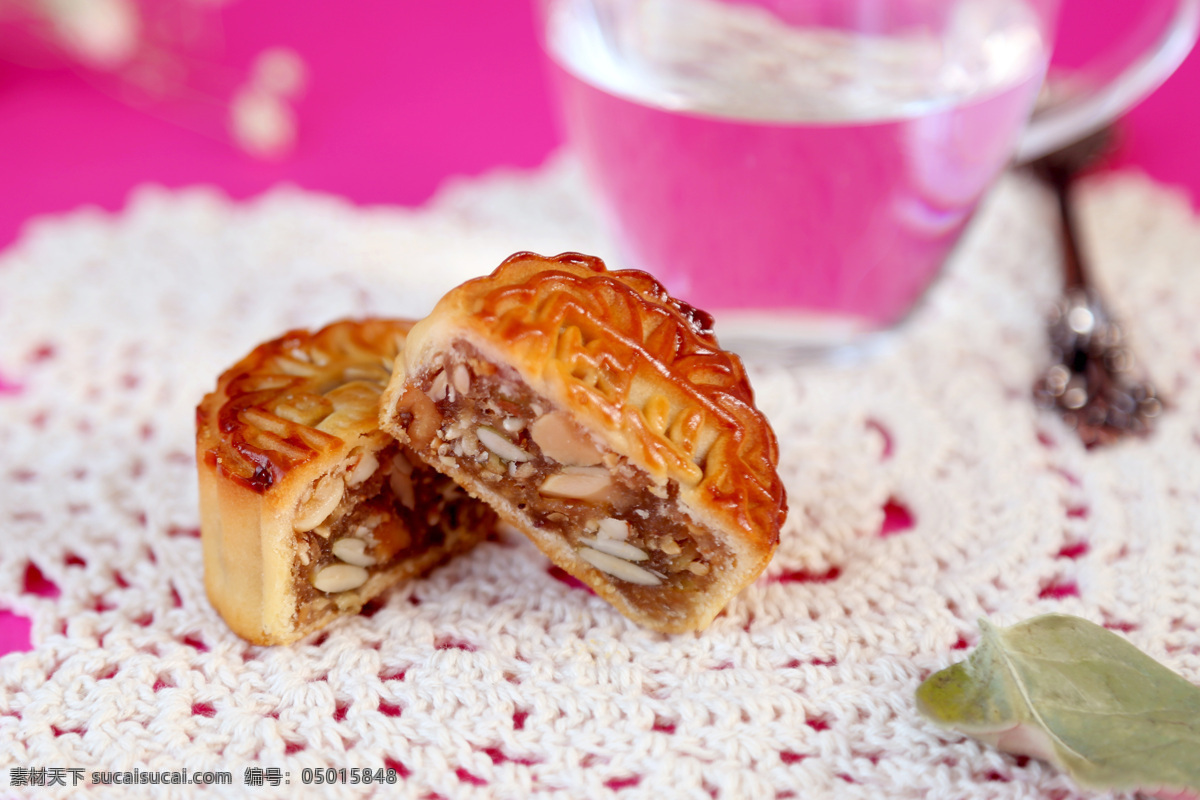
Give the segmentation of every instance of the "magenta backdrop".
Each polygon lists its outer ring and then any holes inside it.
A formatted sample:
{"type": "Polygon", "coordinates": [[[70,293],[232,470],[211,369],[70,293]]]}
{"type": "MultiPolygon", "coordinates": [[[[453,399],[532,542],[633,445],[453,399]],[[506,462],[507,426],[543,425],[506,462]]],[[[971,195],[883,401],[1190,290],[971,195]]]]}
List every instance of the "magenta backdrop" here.
{"type": "Polygon", "coordinates": [[[532,8],[526,0],[438,0],[356,0],[352,4],[330,0],[235,0],[222,11],[223,63],[243,70],[263,46],[286,45],[301,53],[310,68],[309,88],[299,105],[301,128],[296,153],[279,164],[250,159],[224,141],[201,135],[115,101],[71,70],[37,71],[0,62],[0,179],[7,190],[0,194],[0,246],[10,243],[25,220],[34,215],[68,210],[85,203],[119,209],[131,188],[147,181],[173,187],[202,183],[219,185],[236,198],[254,195],[279,182],[340,194],[359,202],[417,204],[427,199],[446,175],[479,173],[495,165],[536,166],[558,142],[537,50],[532,8]]]}
{"type": "MultiPolygon", "coordinates": [[[[283,45],[296,49],[311,67],[310,88],[300,103],[300,138],[294,155],[278,163],[256,162],[217,137],[207,137],[116,101],[71,69],[37,70],[0,61],[0,248],[9,245],[29,218],[89,204],[118,210],[133,187],[147,181],[174,188],[199,183],[218,185],[235,198],[254,195],[280,182],[342,195],[360,203],[420,204],[449,176],[478,174],[498,165],[536,167],[561,141],[546,89],[529,0],[354,0],[235,0],[219,13],[224,39],[220,62],[242,70],[264,46],[283,45]]],[[[1195,146],[1200,123],[1200,56],[1193,54],[1164,87],[1129,114],[1118,164],[1141,168],[1159,181],[1185,186],[1194,200],[1200,197],[1200,161],[1195,146]]],[[[1061,56],[1068,63],[1120,30],[1138,3],[1116,0],[1066,0],[1061,56]]],[[[28,627],[23,618],[0,611],[0,653],[28,647],[28,627]]]]}

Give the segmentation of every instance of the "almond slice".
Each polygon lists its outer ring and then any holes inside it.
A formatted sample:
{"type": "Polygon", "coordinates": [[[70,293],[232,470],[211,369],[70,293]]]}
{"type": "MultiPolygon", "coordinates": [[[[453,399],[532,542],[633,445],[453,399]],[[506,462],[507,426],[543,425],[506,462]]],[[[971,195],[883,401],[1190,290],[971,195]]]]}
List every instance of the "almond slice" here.
{"type": "Polygon", "coordinates": [[[465,364],[459,363],[454,367],[451,380],[454,387],[458,394],[464,396],[469,392],[470,384],[470,372],[465,364]]]}
{"type": "Polygon", "coordinates": [[[580,538],[580,543],[588,547],[624,560],[638,562],[649,559],[648,554],[639,548],[626,542],[612,539],[592,539],[580,538]]]}
{"type": "Polygon", "coordinates": [[[315,529],[333,513],[344,495],[345,483],[340,475],[326,475],[316,483],[309,497],[300,504],[294,523],[294,529],[298,532],[306,532],[315,529]]]}
{"type": "Polygon", "coordinates": [[[367,570],[359,566],[343,563],[339,563],[324,567],[312,578],[311,583],[319,591],[333,594],[351,590],[358,588],[364,584],[368,578],[367,570]]]}
{"type": "Polygon", "coordinates": [[[563,464],[571,466],[592,466],[600,463],[602,456],[600,451],[587,435],[582,432],[563,412],[552,412],[536,419],[529,427],[530,435],[546,457],[563,464]]]}
{"type": "Polygon", "coordinates": [[[393,469],[402,474],[407,475],[411,475],[414,469],[413,465],[405,455],[401,452],[397,452],[392,459],[392,463],[393,469]]]}
{"type": "Polygon", "coordinates": [[[393,471],[389,477],[389,484],[393,493],[404,507],[410,510],[415,509],[416,501],[414,484],[411,475],[398,471],[393,471]]]}
{"type": "Polygon", "coordinates": [[[375,453],[368,449],[362,449],[358,459],[346,475],[345,481],[348,487],[355,488],[361,485],[372,476],[379,466],[379,462],[375,453]]]}
{"type": "Polygon", "coordinates": [[[627,540],[629,533],[629,526],[627,522],[623,520],[612,518],[603,518],[597,524],[598,534],[598,538],[622,541],[627,540]]]}
{"type": "Polygon", "coordinates": [[[538,489],[543,496],[585,500],[600,499],[605,492],[612,487],[612,479],[607,470],[601,467],[567,467],[561,472],[547,477],[538,489]]]}
{"type": "Polygon", "coordinates": [[[448,381],[445,371],[440,371],[433,380],[427,393],[430,398],[436,402],[440,402],[447,397],[448,381]]]}
{"type": "Polygon", "coordinates": [[[339,539],[332,544],[331,553],[340,560],[349,564],[360,567],[368,567],[376,565],[376,559],[366,552],[366,542],[362,539],[349,537],[339,539]]]}
{"type": "Polygon", "coordinates": [[[580,558],[597,569],[621,580],[639,585],[652,586],[661,585],[661,580],[651,572],[622,559],[584,546],[577,551],[580,558]]]}

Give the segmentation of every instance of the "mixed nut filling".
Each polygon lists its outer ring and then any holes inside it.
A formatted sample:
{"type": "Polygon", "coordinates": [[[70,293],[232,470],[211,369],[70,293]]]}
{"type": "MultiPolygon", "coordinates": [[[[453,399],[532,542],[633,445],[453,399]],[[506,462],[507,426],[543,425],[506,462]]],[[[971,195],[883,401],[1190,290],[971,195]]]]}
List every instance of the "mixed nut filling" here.
{"type": "Polygon", "coordinates": [[[387,570],[397,563],[449,542],[459,533],[485,523],[485,512],[474,502],[463,502],[467,494],[451,480],[425,466],[391,440],[379,449],[369,445],[354,449],[339,469],[319,479],[299,501],[294,526],[297,539],[296,588],[300,607],[321,596],[334,596],[361,588],[374,572],[387,570]]]}
{"type": "Polygon", "coordinates": [[[471,478],[486,483],[528,516],[534,526],[559,534],[585,563],[627,585],[621,587],[631,600],[659,598],[663,590],[701,591],[715,579],[720,565],[731,559],[708,532],[691,521],[677,508],[675,483],[659,487],[624,457],[606,449],[563,412],[536,395],[512,369],[485,360],[470,346],[459,342],[417,383],[423,391],[401,403],[400,421],[410,433],[414,447],[471,478]]]}

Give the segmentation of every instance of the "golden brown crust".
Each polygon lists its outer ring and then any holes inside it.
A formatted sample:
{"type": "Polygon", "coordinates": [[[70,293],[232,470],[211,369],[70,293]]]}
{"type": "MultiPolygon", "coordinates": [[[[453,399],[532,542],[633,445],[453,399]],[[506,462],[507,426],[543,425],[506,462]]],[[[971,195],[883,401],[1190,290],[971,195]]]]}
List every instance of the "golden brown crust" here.
{"type": "Polygon", "coordinates": [[[695,505],[765,547],[774,547],[786,512],[786,495],[777,473],[778,445],[767,420],[754,405],[753,393],[739,357],[719,348],[708,315],[675,299],[650,275],[636,270],[608,271],[600,259],[572,252],[549,258],[520,252],[507,259],[491,275],[465,283],[446,296],[431,315],[412,332],[405,361],[410,369],[429,357],[428,343],[442,340],[436,329],[452,324],[475,343],[504,354],[529,383],[597,427],[613,430],[613,439],[653,476],[674,479],[693,494],[695,505]]]}
{"type": "MultiPolygon", "coordinates": [[[[356,463],[395,452],[396,444],[377,428],[379,396],[412,323],[407,320],[340,321],[315,332],[296,330],[259,346],[220,376],[216,387],[197,407],[197,456],[206,589],[212,603],[235,632],[258,645],[292,642],[345,613],[351,613],[400,579],[416,575],[452,553],[472,546],[487,529],[442,531],[435,546],[371,570],[365,582],[344,592],[328,593],[308,589],[296,579],[316,537],[297,530],[298,511],[313,497],[317,482],[328,479],[345,486],[356,463]]],[[[386,498],[369,500],[379,517],[391,516],[386,498]]],[[[385,496],[389,489],[375,480],[385,496]]]]}
{"type": "Polygon", "coordinates": [[[259,346],[220,376],[216,391],[207,395],[198,408],[197,429],[219,475],[261,494],[294,470],[325,452],[344,446],[348,439],[377,429],[371,410],[378,398],[378,384],[388,381],[396,355],[401,352],[413,321],[374,319],[336,322],[316,332],[294,330],[259,346]],[[340,391],[336,397],[326,396],[332,387],[340,391]]]}
{"type": "MultiPolygon", "coordinates": [[[[656,485],[677,487],[680,506],[689,516],[719,532],[739,561],[734,593],[760,573],[774,550],[786,511],[785,492],[776,471],[779,449],[768,422],[756,407],[741,359],[719,348],[708,315],[672,298],[654,278],[640,271],[608,271],[599,259],[570,252],[551,258],[518,252],[488,276],[467,282],[446,295],[428,318],[414,327],[383,401],[383,426],[396,436],[408,435],[396,422],[396,407],[414,402],[412,393],[424,371],[457,342],[467,343],[489,360],[513,367],[532,391],[568,413],[613,451],[643,470],[656,485]]],[[[601,590],[586,568],[562,563],[560,548],[539,542],[551,557],[601,590]]],[[[698,610],[688,624],[701,628],[716,611],[698,610]]]]}

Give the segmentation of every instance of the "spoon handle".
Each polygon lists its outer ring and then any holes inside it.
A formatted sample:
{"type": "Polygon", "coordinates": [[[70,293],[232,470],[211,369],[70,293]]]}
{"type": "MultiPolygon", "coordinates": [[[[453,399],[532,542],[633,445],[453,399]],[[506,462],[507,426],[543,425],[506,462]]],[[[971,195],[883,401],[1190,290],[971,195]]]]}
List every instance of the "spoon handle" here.
{"type": "Polygon", "coordinates": [[[1058,201],[1063,255],[1063,279],[1065,291],[1077,290],[1086,292],[1089,287],[1088,277],[1085,271],[1077,233],[1077,225],[1071,202],[1071,191],[1072,179],[1068,169],[1054,169],[1048,176],[1058,201]]]}
{"type": "Polygon", "coordinates": [[[1113,127],[1103,127],[1061,149],[1048,154],[1030,164],[1035,173],[1052,188],[1058,201],[1063,257],[1063,280],[1065,293],[1079,292],[1085,294],[1091,291],[1090,280],[1086,272],[1076,219],[1070,200],[1077,176],[1088,171],[1113,151],[1119,137],[1113,127]]]}

